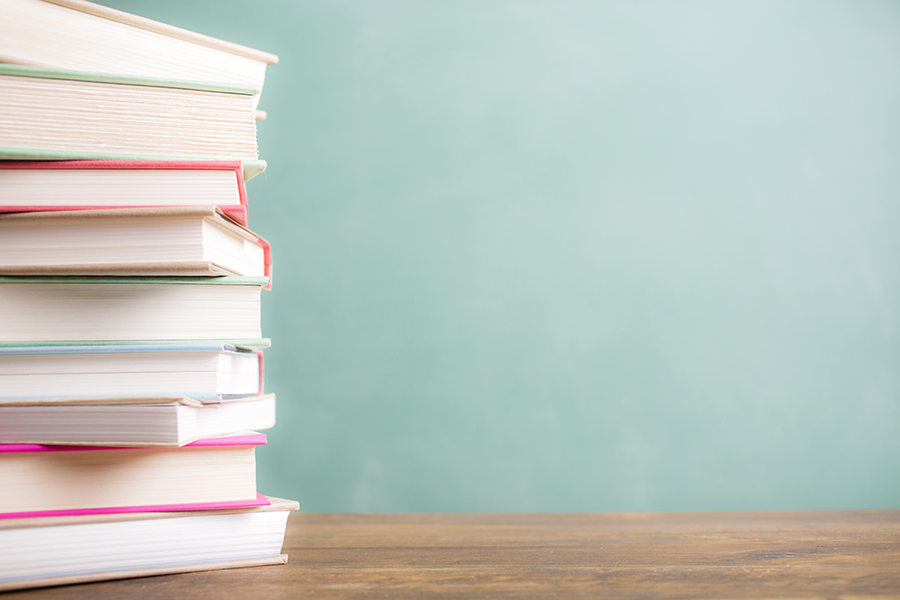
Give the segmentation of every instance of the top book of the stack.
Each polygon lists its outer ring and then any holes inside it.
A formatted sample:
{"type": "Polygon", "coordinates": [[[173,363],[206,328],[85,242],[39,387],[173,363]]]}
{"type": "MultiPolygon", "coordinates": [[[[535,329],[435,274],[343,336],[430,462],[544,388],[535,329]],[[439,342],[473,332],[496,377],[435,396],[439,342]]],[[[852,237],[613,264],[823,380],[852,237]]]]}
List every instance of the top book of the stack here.
{"type": "Polygon", "coordinates": [[[277,56],[164,24],[82,0],[0,0],[0,62],[32,66],[116,75],[223,84],[238,84],[262,90],[266,66],[278,62],[277,56]]]}

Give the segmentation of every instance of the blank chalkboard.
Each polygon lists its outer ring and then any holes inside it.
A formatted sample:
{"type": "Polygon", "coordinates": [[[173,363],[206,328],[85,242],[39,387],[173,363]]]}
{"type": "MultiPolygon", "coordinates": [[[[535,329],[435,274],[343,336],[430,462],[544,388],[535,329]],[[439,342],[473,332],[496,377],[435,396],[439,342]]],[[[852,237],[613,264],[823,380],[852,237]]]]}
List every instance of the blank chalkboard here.
{"type": "Polygon", "coordinates": [[[874,1],[614,2],[498,1],[320,1],[114,0],[110,6],[281,55],[281,63],[269,69],[260,108],[269,112],[258,136],[269,170],[249,183],[251,226],[274,244],[275,288],[264,297],[264,332],[275,344],[267,353],[267,390],[277,394],[279,423],[258,455],[261,492],[298,499],[308,511],[574,511],[900,508],[900,4],[874,1]]]}

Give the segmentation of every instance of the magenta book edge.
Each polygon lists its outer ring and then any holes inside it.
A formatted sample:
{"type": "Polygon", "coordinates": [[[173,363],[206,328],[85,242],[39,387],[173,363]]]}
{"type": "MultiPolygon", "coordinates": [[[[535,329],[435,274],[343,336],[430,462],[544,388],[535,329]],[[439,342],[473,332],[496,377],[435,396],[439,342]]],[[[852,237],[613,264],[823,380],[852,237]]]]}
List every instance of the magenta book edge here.
{"type": "MultiPolygon", "coordinates": [[[[0,161],[0,169],[61,170],[221,170],[235,171],[237,178],[239,204],[218,206],[222,211],[244,227],[249,227],[247,211],[248,201],[243,174],[243,163],[239,161],[219,161],[209,160],[187,161],[147,160],[69,160],[67,161],[0,161]]],[[[86,205],[34,206],[0,206],[0,213],[13,212],[34,212],[122,208],[130,208],[134,205],[118,206],[90,206],[86,205]]],[[[267,264],[272,263],[270,258],[267,264]]]]}
{"type": "Polygon", "coordinates": [[[25,160],[3,161],[0,165],[0,169],[67,170],[90,169],[99,170],[239,170],[243,169],[243,163],[238,160],[226,160],[222,161],[210,160],[186,160],[182,161],[172,160],[141,160],[127,159],[125,160],[63,160],[59,161],[49,160],[29,161],[25,160]]]}
{"type": "Polygon", "coordinates": [[[174,512],[253,507],[262,506],[267,506],[271,503],[267,497],[257,492],[257,497],[253,500],[246,500],[181,504],[95,508],[24,512],[8,513],[0,513],[0,519],[72,516],[156,512],[174,512]]]}
{"type": "MultiPolygon", "coordinates": [[[[180,448],[174,446],[135,446],[131,447],[113,446],[48,445],[42,444],[0,444],[0,453],[13,452],[38,452],[73,451],[118,450],[116,449],[127,450],[153,449],[160,450],[174,450],[180,448]]],[[[247,433],[243,434],[207,438],[195,441],[180,447],[181,448],[227,446],[251,446],[265,445],[267,441],[267,435],[260,433],[247,433]]]]}

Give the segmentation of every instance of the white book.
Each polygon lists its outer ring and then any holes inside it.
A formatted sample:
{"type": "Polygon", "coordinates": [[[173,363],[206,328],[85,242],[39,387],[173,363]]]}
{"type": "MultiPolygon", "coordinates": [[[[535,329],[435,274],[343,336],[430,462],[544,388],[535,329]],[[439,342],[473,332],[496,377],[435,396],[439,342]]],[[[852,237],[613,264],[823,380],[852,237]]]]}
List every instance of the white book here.
{"type": "Polygon", "coordinates": [[[278,56],[248,48],[81,0],[0,0],[0,61],[34,66],[122,75],[220,83],[236,83],[262,89],[267,64],[277,64],[278,56]]]}
{"type": "Polygon", "coordinates": [[[115,514],[0,520],[0,591],[103,580],[261,565],[282,564],[287,563],[287,556],[281,553],[289,512],[299,508],[296,502],[271,498],[269,505],[256,508],[166,513],[115,514]]]}
{"type": "Polygon", "coordinates": [[[174,278],[39,277],[0,277],[0,346],[35,342],[196,341],[228,340],[243,346],[265,344],[261,339],[260,316],[260,288],[269,281],[265,278],[241,277],[174,278]]]}
{"type": "Polygon", "coordinates": [[[0,444],[21,444],[26,443],[95,446],[182,446],[203,438],[236,433],[249,428],[260,430],[271,428],[275,423],[275,396],[270,393],[259,396],[216,403],[198,403],[189,399],[171,398],[127,399],[116,404],[111,400],[96,402],[51,402],[34,404],[6,403],[0,404],[0,444]]]}
{"type": "Polygon", "coordinates": [[[267,242],[227,217],[217,207],[154,207],[35,212],[0,214],[0,275],[104,275],[207,276],[211,275],[268,276],[269,259],[267,242]]]}
{"type": "Polygon", "coordinates": [[[240,161],[183,161],[107,160],[45,161],[30,160],[26,161],[0,161],[0,212],[25,212],[86,209],[142,207],[189,206],[215,206],[244,227],[248,226],[246,187],[244,183],[248,168],[262,168],[261,161],[245,164],[240,161]]]}
{"type": "Polygon", "coordinates": [[[185,397],[199,403],[261,394],[263,382],[263,356],[261,351],[243,350],[229,344],[192,342],[179,344],[123,344],[0,346],[0,404],[29,404],[86,401],[136,399],[162,397],[185,397]]]}

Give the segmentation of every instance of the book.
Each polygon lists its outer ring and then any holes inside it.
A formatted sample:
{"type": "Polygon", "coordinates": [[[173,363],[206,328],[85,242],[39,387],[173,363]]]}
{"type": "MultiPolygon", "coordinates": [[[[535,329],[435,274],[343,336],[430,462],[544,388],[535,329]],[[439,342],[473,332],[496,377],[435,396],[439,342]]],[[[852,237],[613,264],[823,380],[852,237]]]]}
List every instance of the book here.
{"type": "Polygon", "coordinates": [[[203,402],[183,397],[150,397],[87,399],[57,399],[38,402],[0,401],[0,444],[15,444],[26,443],[92,446],[166,446],[179,447],[207,437],[230,434],[250,428],[256,430],[269,429],[275,425],[275,395],[263,394],[258,396],[215,402],[211,401],[203,402]]]}
{"type": "Polygon", "coordinates": [[[33,341],[45,343],[159,341],[227,341],[244,346],[267,345],[261,338],[260,317],[260,293],[269,280],[263,277],[156,278],[96,277],[0,277],[0,345],[33,345],[33,341]]]}
{"type": "Polygon", "coordinates": [[[256,487],[255,447],[267,443],[265,434],[249,433],[200,440],[181,448],[127,448],[24,444],[0,444],[0,505],[0,519],[87,514],[110,512],[147,512],[220,508],[260,505],[266,502],[258,497],[256,487]]]}
{"type": "Polygon", "coordinates": [[[112,275],[195,276],[228,275],[268,277],[271,283],[271,257],[269,243],[236,223],[214,206],[174,206],[33,212],[0,214],[0,275],[112,275]]]}
{"type": "Polygon", "coordinates": [[[161,206],[215,206],[242,226],[248,227],[247,195],[244,180],[244,165],[239,161],[169,161],[112,160],[108,161],[0,161],[0,212],[22,212],[161,206]]]}
{"type": "Polygon", "coordinates": [[[265,444],[265,435],[241,430],[269,428],[275,423],[275,396],[263,393],[262,349],[270,342],[260,337],[260,293],[272,282],[269,244],[248,230],[245,181],[265,168],[257,152],[256,123],[267,115],[257,108],[266,68],[276,57],[78,0],[0,0],[0,162],[0,224],[0,590],[287,562],[281,551],[288,514],[297,503],[260,496],[255,486],[255,445],[265,444]]]}
{"type": "Polygon", "coordinates": [[[73,71],[64,71],[0,63],[0,156],[7,158],[30,158],[29,153],[62,152],[70,158],[94,159],[116,157],[233,160],[257,160],[256,125],[254,110],[256,89],[247,86],[219,85],[146,78],[113,76],[73,71]]]}
{"type": "Polygon", "coordinates": [[[99,344],[77,345],[0,346],[0,404],[33,404],[87,400],[93,403],[105,399],[115,400],[170,397],[187,399],[202,403],[262,394],[264,365],[262,351],[239,348],[231,344],[190,342],[177,344],[99,344]]]}
{"type": "Polygon", "coordinates": [[[0,0],[0,62],[120,75],[207,82],[240,84],[258,90],[262,88],[267,65],[278,63],[278,56],[213,38],[81,0],[0,0]]]}
{"type": "Polygon", "coordinates": [[[0,591],[103,580],[250,566],[282,564],[287,563],[287,556],[281,553],[289,513],[300,508],[296,502],[268,497],[269,505],[251,508],[198,511],[90,515],[0,520],[0,591]]]}

